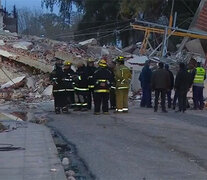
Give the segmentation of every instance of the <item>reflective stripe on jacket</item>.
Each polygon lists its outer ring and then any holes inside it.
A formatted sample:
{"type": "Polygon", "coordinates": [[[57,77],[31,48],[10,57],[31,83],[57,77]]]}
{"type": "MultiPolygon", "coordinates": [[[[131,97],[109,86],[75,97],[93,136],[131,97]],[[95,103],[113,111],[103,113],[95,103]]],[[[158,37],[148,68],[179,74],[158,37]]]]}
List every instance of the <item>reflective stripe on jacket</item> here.
{"type": "Polygon", "coordinates": [[[130,85],[131,75],[130,69],[124,65],[117,65],[115,69],[115,77],[116,85],[116,89],[120,90],[123,89],[129,89],[130,85]]]}

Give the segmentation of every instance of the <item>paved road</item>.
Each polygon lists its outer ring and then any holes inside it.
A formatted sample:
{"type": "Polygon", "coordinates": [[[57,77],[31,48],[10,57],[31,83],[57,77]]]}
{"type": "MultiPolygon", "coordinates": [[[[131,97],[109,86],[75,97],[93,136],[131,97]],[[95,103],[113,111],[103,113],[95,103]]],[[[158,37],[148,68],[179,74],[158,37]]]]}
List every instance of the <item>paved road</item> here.
{"type": "Polygon", "coordinates": [[[141,109],[131,105],[131,112],[128,114],[123,114],[117,115],[112,113],[109,116],[105,115],[95,116],[91,113],[87,112],[80,113],[74,112],[69,115],[59,115],[51,114],[50,117],[52,120],[49,125],[56,127],[69,141],[76,145],[79,154],[87,164],[89,168],[96,177],[96,179],[103,180],[177,180],[203,180],[207,179],[207,143],[206,139],[207,135],[207,112],[195,111],[189,111],[184,114],[176,113],[172,111],[166,114],[160,113],[155,113],[150,109],[141,109]]]}

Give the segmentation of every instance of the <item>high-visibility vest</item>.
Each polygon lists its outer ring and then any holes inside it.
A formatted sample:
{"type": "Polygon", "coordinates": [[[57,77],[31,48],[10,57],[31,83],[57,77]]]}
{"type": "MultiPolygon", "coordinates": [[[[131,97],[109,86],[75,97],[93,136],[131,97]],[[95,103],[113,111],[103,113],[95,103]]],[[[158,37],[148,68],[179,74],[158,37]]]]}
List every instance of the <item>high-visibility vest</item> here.
{"type": "Polygon", "coordinates": [[[196,74],[194,79],[194,83],[199,84],[203,84],[205,79],[205,69],[201,67],[197,67],[196,70],[196,74]]]}

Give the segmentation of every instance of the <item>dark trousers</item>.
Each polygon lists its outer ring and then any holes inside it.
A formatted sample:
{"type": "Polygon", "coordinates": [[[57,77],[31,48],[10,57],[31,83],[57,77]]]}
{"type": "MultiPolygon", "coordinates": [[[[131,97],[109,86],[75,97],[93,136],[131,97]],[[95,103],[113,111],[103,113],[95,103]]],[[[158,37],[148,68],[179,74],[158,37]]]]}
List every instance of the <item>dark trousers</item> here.
{"type": "Polygon", "coordinates": [[[203,87],[195,86],[193,86],[193,94],[194,108],[197,109],[197,108],[202,109],[204,108],[203,92],[203,87]]]}
{"type": "Polygon", "coordinates": [[[110,92],[110,105],[112,109],[115,109],[116,107],[116,96],[115,89],[111,89],[110,92]]]}
{"type": "Polygon", "coordinates": [[[158,108],[158,103],[160,95],[161,93],[161,106],[163,111],[167,110],[166,109],[165,105],[166,91],[165,89],[156,89],[155,92],[155,104],[154,108],[157,112],[158,108]]]}
{"type": "Polygon", "coordinates": [[[88,95],[88,109],[91,109],[92,107],[92,100],[94,97],[94,89],[90,89],[88,95]]]}
{"type": "Polygon", "coordinates": [[[187,91],[178,91],[177,94],[178,92],[178,97],[179,107],[179,111],[184,111],[182,112],[186,111],[187,105],[187,91]]]}
{"type": "Polygon", "coordinates": [[[140,106],[143,107],[148,106],[146,107],[151,107],[151,90],[150,85],[148,85],[142,88],[142,97],[140,106]]]}
{"type": "Polygon", "coordinates": [[[75,103],[76,109],[88,108],[88,91],[83,91],[85,92],[81,91],[76,91],[75,94],[75,103]]]}
{"type": "Polygon", "coordinates": [[[67,106],[70,107],[74,107],[75,100],[74,93],[75,92],[65,92],[65,97],[67,100],[67,106]]]}
{"type": "Polygon", "coordinates": [[[67,102],[66,98],[65,97],[64,92],[55,92],[53,93],[54,99],[54,104],[55,108],[62,108],[66,106],[67,102]]]}
{"type": "Polygon", "coordinates": [[[175,91],[174,97],[173,100],[173,106],[175,109],[176,105],[178,98],[178,91],[175,91]]]}
{"type": "Polygon", "coordinates": [[[171,95],[172,91],[171,90],[167,92],[167,96],[168,108],[171,108],[172,100],[171,95]]]}
{"type": "Polygon", "coordinates": [[[95,112],[100,112],[101,106],[102,104],[102,111],[104,112],[108,112],[108,107],[109,93],[94,93],[94,100],[95,108],[95,112]]]}

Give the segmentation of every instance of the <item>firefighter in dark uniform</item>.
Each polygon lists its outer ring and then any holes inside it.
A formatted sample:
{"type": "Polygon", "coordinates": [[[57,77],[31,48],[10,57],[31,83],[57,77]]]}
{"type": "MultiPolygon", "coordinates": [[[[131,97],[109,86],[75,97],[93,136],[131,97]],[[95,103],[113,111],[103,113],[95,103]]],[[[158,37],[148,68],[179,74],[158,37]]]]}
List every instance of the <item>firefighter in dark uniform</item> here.
{"type": "Polygon", "coordinates": [[[50,76],[50,80],[52,81],[53,85],[53,90],[54,102],[55,110],[56,114],[60,114],[61,113],[61,109],[65,106],[66,102],[64,99],[64,93],[65,89],[64,88],[62,79],[63,77],[62,64],[62,60],[61,60],[57,58],[56,57],[56,62],[55,67],[50,76]]]}
{"type": "Polygon", "coordinates": [[[71,62],[69,61],[65,61],[64,64],[63,72],[64,74],[63,82],[65,90],[65,98],[67,101],[67,103],[65,107],[63,107],[63,112],[67,113],[68,112],[68,108],[72,108],[74,105],[75,100],[74,99],[74,83],[73,78],[75,74],[75,73],[71,68],[71,62]]]}
{"type": "Polygon", "coordinates": [[[88,86],[88,74],[87,69],[84,64],[80,64],[82,63],[78,64],[75,79],[75,109],[73,110],[78,111],[87,111],[88,109],[88,95],[89,91],[88,86]]]}
{"type": "Polygon", "coordinates": [[[112,80],[113,82],[113,77],[111,72],[110,71],[107,67],[107,64],[105,60],[101,60],[99,63],[99,67],[94,74],[93,78],[94,80],[94,99],[95,109],[94,113],[95,115],[99,115],[100,113],[100,109],[102,104],[102,110],[104,114],[108,114],[108,106],[109,96],[111,84],[112,80]]]}
{"type": "Polygon", "coordinates": [[[94,92],[93,76],[94,72],[96,71],[96,67],[94,65],[94,61],[95,63],[94,59],[90,58],[90,60],[89,58],[87,63],[88,79],[88,86],[89,90],[88,99],[88,109],[91,109],[92,105],[92,100],[94,92]]]}

